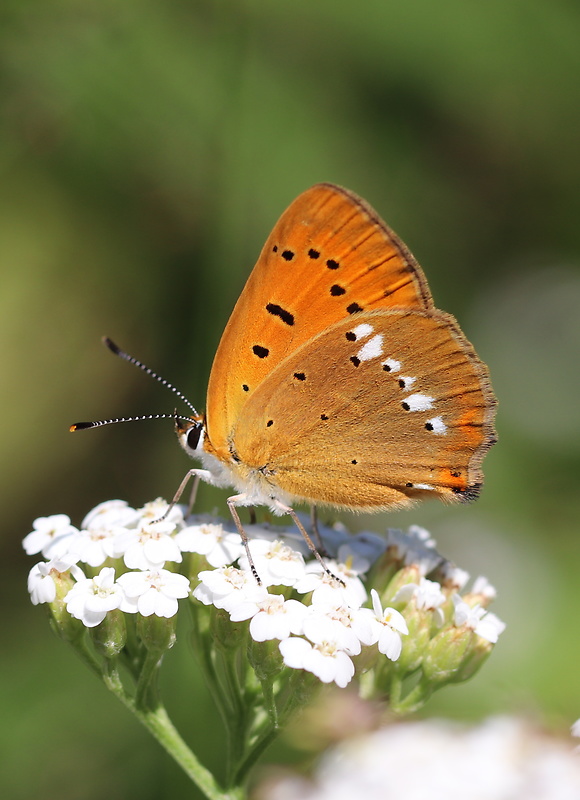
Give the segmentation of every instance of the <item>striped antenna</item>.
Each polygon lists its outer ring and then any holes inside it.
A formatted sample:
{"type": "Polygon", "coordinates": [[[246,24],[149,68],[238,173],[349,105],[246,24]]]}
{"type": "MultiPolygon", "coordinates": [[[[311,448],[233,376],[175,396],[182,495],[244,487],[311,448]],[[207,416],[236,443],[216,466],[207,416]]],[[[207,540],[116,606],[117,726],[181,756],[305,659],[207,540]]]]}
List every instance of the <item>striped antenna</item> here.
{"type": "Polygon", "coordinates": [[[70,432],[103,426],[112,424],[146,420],[172,418],[170,419],[192,422],[191,417],[187,417],[175,414],[149,414],[136,416],[115,418],[106,420],[101,420],[75,423],[69,427],[70,432]]]}
{"type": "MultiPolygon", "coordinates": [[[[159,382],[171,391],[190,408],[194,415],[198,417],[198,413],[190,401],[179,390],[140,361],[119,348],[109,337],[103,337],[101,341],[108,347],[111,352],[142,370],[151,377],[159,382]]],[[[104,421],[100,424],[106,424],[110,421],[104,421]]],[[[118,421],[130,421],[124,419],[118,421]]],[[[158,418],[154,416],[150,418],[158,418]]],[[[163,417],[160,414],[159,418],[163,417]]]]}

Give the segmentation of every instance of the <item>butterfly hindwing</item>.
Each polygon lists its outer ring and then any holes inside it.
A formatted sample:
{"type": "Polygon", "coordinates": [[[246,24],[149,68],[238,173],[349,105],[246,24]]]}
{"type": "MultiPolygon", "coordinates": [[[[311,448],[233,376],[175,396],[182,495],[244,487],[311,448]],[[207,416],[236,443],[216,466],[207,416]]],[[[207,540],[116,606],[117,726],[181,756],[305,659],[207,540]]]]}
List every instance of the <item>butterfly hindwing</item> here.
{"type": "Polygon", "coordinates": [[[352,508],[384,508],[428,496],[450,500],[475,498],[482,482],[481,461],[494,440],[493,419],[495,405],[487,371],[451,316],[438,311],[394,310],[362,313],[332,325],[286,358],[258,387],[231,430],[230,445],[238,458],[294,498],[352,508]]]}

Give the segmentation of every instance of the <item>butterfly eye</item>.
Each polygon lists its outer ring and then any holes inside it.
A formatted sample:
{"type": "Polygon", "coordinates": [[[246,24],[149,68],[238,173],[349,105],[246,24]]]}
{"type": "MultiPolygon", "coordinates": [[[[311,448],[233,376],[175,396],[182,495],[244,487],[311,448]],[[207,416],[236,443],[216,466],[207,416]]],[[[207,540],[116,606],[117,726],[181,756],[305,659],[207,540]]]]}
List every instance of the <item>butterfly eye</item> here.
{"type": "Polygon", "coordinates": [[[200,422],[193,425],[189,431],[187,435],[187,447],[195,452],[197,450],[200,440],[201,435],[203,428],[203,424],[200,422]]]}

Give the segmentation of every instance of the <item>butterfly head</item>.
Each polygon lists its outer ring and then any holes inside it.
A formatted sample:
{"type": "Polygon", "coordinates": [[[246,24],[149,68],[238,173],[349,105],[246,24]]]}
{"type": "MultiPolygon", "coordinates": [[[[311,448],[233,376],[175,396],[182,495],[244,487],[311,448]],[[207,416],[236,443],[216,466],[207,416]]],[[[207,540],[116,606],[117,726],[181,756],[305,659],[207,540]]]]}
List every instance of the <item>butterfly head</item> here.
{"type": "Polygon", "coordinates": [[[192,457],[198,456],[202,452],[205,438],[205,417],[201,414],[197,414],[187,418],[175,416],[175,429],[179,442],[185,451],[192,457]]]}

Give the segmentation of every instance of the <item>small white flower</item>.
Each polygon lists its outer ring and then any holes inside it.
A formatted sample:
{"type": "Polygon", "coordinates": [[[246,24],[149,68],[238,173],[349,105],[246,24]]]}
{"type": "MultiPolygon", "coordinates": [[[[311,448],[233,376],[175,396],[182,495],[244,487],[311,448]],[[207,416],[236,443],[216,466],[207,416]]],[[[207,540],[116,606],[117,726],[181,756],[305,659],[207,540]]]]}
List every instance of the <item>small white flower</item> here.
{"type": "Polygon", "coordinates": [[[329,604],[344,604],[354,608],[360,607],[367,600],[367,594],[363,584],[356,574],[350,571],[346,565],[330,561],[326,565],[336,578],[329,575],[322,567],[318,561],[307,563],[304,576],[294,585],[295,590],[301,594],[312,592],[312,604],[324,603],[329,604]]]}
{"type": "Polygon", "coordinates": [[[156,500],[145,504],[139,511],[141,525],[147,525],[151,523],[156,522],[163,516],[163,523],[172,523],[174,529],[183,527],[185,525],[182,507],[175,504],[165,518],[165,515],[170,505],[162,498],[157,498],[156,500]]]}
{"type": "MultiPolygon", "coordinates": [[[[263,523],[248,524],[244,526],[247,534],[250,541],[259,540],[263,540],[271,542],[279,541],[286,545],[291,549],[300,552],[303,556],[307,557],[310,551],[306,542],[301,533],[293,527],[291,528],[274,524],[269,524],[263,523]]],[[[308,523],[304,522],[307,529],[308,523]]]]}
{"type": "Polygon", "coordinates": [[[572,724],[571,729],[571,735],[578,738],[580,737],[580,719],[578,719],[572,724]]]}
{"type": "Polygon", "coordinates": [[[399,658],[402,648],[402,641],[401,634],[408,635],[408,627],[402,615],[394,609],[390,608],[383,609],[379,596],[375,589],[371,589],[371,595],[375,617],[377,624],[377,645],[380,652],[387,656],[390,660],[395,661],[399,658]]]}
{"type": "Polygon", "coordinates": [[[438,572],[441,576],[441,582],[446,588],[458,591],[462,589],[467,583],[470,576],[468,572],[456,566],[451,561],[445,561],[438,567],[438,572]]]}
{"type": "Polygon", "coordinates": [[[279,648],[285,664],[291,668],[307,670],[315,675],[324,683],[335,683],[343,689],[351,680],[355,671],[354,665],[347,653],[340,649],[337,642],[330,640],[314,645],[304,639],[297,637],[291,637],[280,642],[279,648]]]}
{"type": "Polygon", "coordinates": [[[496,598],[497,592],[495,588],[485,576],[479,576],[474,582],[473,586],[469,594],[483,595],[484,599],[490,601],[496,598]]]}
{"type": "MultiPolygon", "coordinates": [[[[318,530],[326,552],[329,556],[336,557],[341,546],[352,539],[352,535],[343,523],[336,522],[331,526],[322,525],[318,522],[318,530]]],[[[314,543],[317,544],[317,540],[313,538],[314,543]]]]}
{"type": "Polygon", "coordinates": [[[84,578],[78,581],[68,593],[64,599],[68,612],[77,619],[81,620],[86,627],[94,627],[103,621],[108,611],[119,608],[123,599],[123,592],[119,584],[115,582],[115,570],[109,567],[103,569],[95,578],[84,578]]]}
{"type": "Polygon", "coordinates": [[[59,514],[46,517],[40,517],[33,522],[33,531],[26,536],[23,541],[23,547],[28,555],[40,553],[47,559],[57,558],[67,553],[74,536],[78,533],[78,529],[72,525],[68,516],[63,514],[59,514]]]}
{"type": "Polygon", "coordinates": [[[420,610],[435,610],[445,603],[446,598],[442,591],[439,583],[422,577],[419,584],[413,583],[406,584],[398,591],[393,599],[393,602],[409,602],[414,597],[416,608],[420,610]]]}
{"type": "Polygon", "coordinates": [[[371,565],[371,561],[365,553],[363,556],[362,550],[367,549],[362,546],[357,547],[357,543],[355,541],[342,544],[339,548],[336,561],[342,566],[343,564],[348,575],[355,576],[365,575],[371,565]]]}
{"type": "Polygon", "coordinates": [[[504,631],[506,627],[506,624],[492,612],[486,612],[478,624],[475,629],[475,633],[479,636],[494,644],[498,641],[499,637],[504,631]]]}
{"type": "Polygon", "coordinates": [[[465,603],[459,595],[453,595],[452,600],[455,608],[454,619],[454,623],[456,627],[460,627],[464,626],[474,631],[477,635],[491,643],[495,644],[506,626],[496,615],[488,612],[478,604],[472,607],[465,603]]]}
{"type": "Polygon", "coordinates": [[[78,556],[74,554],[66,554],[61,558],[52,560],[48,562],[39,562],[30,570],[28,578],[28,589],[33,604],[50,603],[54,601],[56,597],[56,592],[55,575],[65,573],[70,571],[71,575],[78,581],[85,577],[81,569],[75,566],[78,560],[78,556]]]}
{"type": "Polygon", "coordinates": [[[194,589],[193,596],[206,605],[212,605],[230,612],[237,606],[247,601],[254,602],[264,598],[268,593],[264,586],[259,586],[251,573],[230,566],[210,570],[206,570],[199,573],[200,584],[194,589]]]}
{"type": "MultiPolygon", "coordinates": [[[[294,586],[299,579],[303,577],[305,570],[304,558],[301,553],[291,548],[286,544],[279,540],[272,542],[262,539],[251,539],[248,546],[257,572],[265,586],[294,586]]],[[[239,560],[240,568],[249,570],[248,556],[244,555],[239,560]]]]}
{"type": "Polygon", "coordinates": [[[361,644],[370,644],[376,642],[370,609],[352,608],[342,604],[317,603],[309,607],[303,623],[303,633],[312,642],[319,644],[327,640],[336,641],[339,647],[344,650],[350,655],[358,655],[361,651],[361,644]]]}
{"type": "Polygon", "coordinates": [[[273,639],[286,639],[291,633],[298,634],[302,632],[302,622],[308,608],[298,601],[292,599],[286,600],[283,595],[266,594],[266,596],[254,603],[248,601],[241,603],[230,611],[231,621],[240,621],[251,617],[250,628],[250,634],[254,640],[260,642],[273,639]]]}
{"type": "Polygon", "coordinates": [[[121,610],[131,613],[137,612],[146,617],[154,614],[160,617],[169,618],[174,616],[178,610],[178,598],[184,598],[188,596],[190,589],[189,581],[185,576],[162,569],[152,569],[144,571],[128,572],[120,576],[118,583],[124,590],[125,598],[121,604],[121,610]]]}
{"type": "Polygon", "coordinates": [[[427,530],[417,525],[411,525],[406,534],[399,530],[389,529],[387,533],[387,547],[393,549],[396,559],[401,561],[405,565],[418,565],[422,575],[426,575],[441,563],[442,558],[435,548],[436,543],[427,530]]]}
{"type": "Polygon", "coordinates": [[[89,512],[82,521],[81,528],[90,531],[123,527],[134,527],[139,519],[139,512],[128,506],[128,502],[121,500],[110,500],[99,504],[89,512]]]}
{"type": "Polygon", "coordinates": [[[118,551],[117,543],[119,536],[125,532],[125,528],[115,527],[102,527],[79,531],[71,542],[70,549],[79,555],[79,559],[92,567],[97,567],[102,565],[107,558],[118,558],[122,553],[118,551]]]}
{"type": "Polygon", "coordinates": [[[182,553],[174,538],[175,524],[170,519],[155,523],[142,521],[137,529],[131,530],[126,530],[117,537],[114,545],[118,553],[122,555],[127,568],[144,570],[161,568],[166,561],[182,562],[182,553]]]}
{"type": "Polygon", "coordinates": [[[187,526],[175,535],[175,541],[182,552],[194,552],[205,556],[209,564],[214,567],[220,567],[232,563],[245,551],[239,534],[226,531],[222,524],[206,523],[187,526]]]}
{"type": "MultiPolygon", "coordinates": [[[[376,534],[368,532],[363,532],[351,537],[350,541],[343,543],[338,550],[338,560],[344,563],[349,555],[357,556],[367,561],[369,566],[372,564],[385,552],[387,545],[385,538],[376,534]]],[[[360,573],[367,572],[368,566],[364,569],[359,569],[360,573]]],[[[354,561],[356,564],[356,557],[354,561]]]]}

